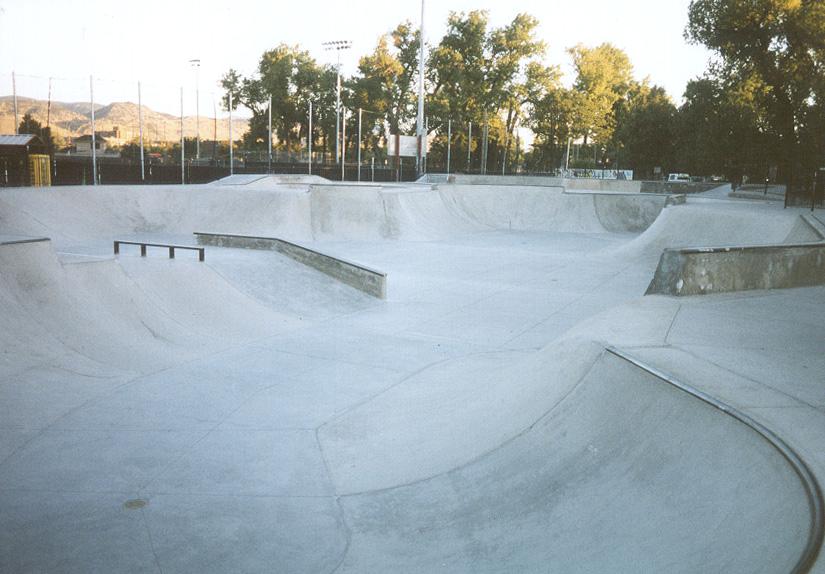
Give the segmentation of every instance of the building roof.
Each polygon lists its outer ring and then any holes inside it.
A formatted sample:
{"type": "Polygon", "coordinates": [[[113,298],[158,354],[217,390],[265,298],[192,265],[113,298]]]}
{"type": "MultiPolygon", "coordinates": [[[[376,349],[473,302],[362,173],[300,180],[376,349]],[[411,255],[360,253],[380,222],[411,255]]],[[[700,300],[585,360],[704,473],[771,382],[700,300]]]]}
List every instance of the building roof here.
{"type": "MultiPolygon", "coordinates": [[[[86,134],[72,139],[75,143],[79,142],[86,142],[86,141],[90,142],[92,138],[91,134],[86,134]]],[[[108,138],[101,136],[100,132],[96,132],[95,138],[96,142],[108,142],[108,138]]]]}
{"type": "Polygon", "coordinates": [[[0,146],[19,146],[38,145],[42,145],[38,136],[31,134],[22,134],[18,135],[0,135],[0,146]]]}

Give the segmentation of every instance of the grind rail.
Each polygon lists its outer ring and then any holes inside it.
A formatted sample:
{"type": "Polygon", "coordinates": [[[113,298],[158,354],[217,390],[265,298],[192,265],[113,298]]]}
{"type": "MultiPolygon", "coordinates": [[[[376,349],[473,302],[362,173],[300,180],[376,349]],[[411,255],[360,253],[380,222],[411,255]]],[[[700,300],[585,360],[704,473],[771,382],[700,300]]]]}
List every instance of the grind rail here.
{"type": "Polygon", "coordinates": [[[120,253],[120,245],[136,245],[140,246],[140,253],[141,257],[146,257],[148,247],[156,247],[168,249],[169,257],[171,259],[175,258],[175,250],[179,249],[197,251],[199,261],[203,262],[205,259],[205,248],[201,247],[155,243],[135,241],[115,240],[114,242],[114,254],[117,255],[120,253]]]}

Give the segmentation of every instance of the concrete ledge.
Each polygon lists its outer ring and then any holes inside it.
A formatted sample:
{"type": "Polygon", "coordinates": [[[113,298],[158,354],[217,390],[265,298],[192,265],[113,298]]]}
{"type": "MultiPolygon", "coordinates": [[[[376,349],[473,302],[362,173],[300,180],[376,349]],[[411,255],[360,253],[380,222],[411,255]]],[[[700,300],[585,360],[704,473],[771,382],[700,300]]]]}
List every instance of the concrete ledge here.
{"type": "Polygon", "coordinates": [[[793,469],[800,481],[807,497],[810,517],[808,540],[791,573],[808,573],[815,564],[825,537],[825,504],[820,486],[813,472],[797,452],[771,430],[737,409],[701,391],[679,381],[670,375],[646,364],[621,350],[611,346],[605,350],[668,384],[702,401],[750,428],[771,445],[793,469]]]}
{"type": "Polygon", "coordinates": [[[291,242],[276,238],[238,235],[195,232],[198,244],[203,245],[276,251],[285,255],[296,261],[322,272],[354,288],[381,299],[386,299],[386,273],[371,269],[365,266],[327,255],[306,247],[291,242]]]}
{"type": "Polygon", "coordinates": [[[812,215],[806,214],[802,214],[801,218],[813,231],[820,239],[825,240],[825,225],[819,219],[812,215]]]}
{"type": "Polygon", "coordinates": [[[662,294],[684,296],[747,290],[807,287],[825,284],[825,244],[821,243],[679,249],[666,249],[662,254],[653,279],[645,294],[662,294]]]}
{"type": "Polygon", "coordinates": [[[28,237],[10,236],[6,236],[0,235],[0,245],[10,245],[41,242],[46,242],[50,241],[50,238],[44,237],[28,237]]]}

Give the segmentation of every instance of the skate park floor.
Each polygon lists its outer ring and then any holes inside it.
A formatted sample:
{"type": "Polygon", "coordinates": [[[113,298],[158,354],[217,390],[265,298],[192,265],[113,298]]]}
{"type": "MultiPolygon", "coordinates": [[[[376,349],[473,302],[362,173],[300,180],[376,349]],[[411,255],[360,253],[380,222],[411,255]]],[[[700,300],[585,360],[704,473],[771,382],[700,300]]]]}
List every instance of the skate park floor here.
{"type": "MultiPolygon", "coordinates": [[[[3,350],[0,366],[0,572],[823,572],[819,483],[825,470],[825,286],[688,297],[644,295],[663,247],[782,242],[795,235],[801,212],[742,201],[690,196],[685,205],[665,207],[646,231],[615,233],[593,226],[585,216],[574,227],[529,225],[518,204],[473,209],[471,194],[452,232],[453,212],[435,214],[423,195],[398,238],[361,231],[374,215],[359,215],[358,225],[302,235],[287,223],[262,224],[252,231],[289,236],[319,251],[381,269],[388,277],[387,299],[376,299],[272,251],[207,247],[205,263],[185,251],[170,260],[162,249],[140,257],[137,246],[112,255],[113,239],[194,245],[193,231],[250,231],[230,206],[243,184],[205,189],[211,202],[200,215],[167,217],[148,191],[123,200],[123,189],[100,192],[20,190],[0,193],[0,304],[3,350]],[[109,217],[101,198],[126,216],[109,217]]],[[[263,207],[281,201],[256,178],[263,207]]]]}

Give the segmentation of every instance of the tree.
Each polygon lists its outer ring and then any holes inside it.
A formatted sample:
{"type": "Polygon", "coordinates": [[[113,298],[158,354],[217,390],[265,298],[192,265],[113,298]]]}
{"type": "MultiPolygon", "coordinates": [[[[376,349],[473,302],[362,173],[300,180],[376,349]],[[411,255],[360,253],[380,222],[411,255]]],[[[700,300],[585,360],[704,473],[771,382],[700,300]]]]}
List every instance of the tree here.
{"type": "Polygon", "coordinates": [[[605,146],[611,139],[616,125],[615,111],[614,107],[627,95],[632,83],[632,66],[628,57],[623,51],[606,43],[594,48],[590,48],[580,44],[568,50],[577,74],[574,86],[574,130],[576,134],[583,137],[586,146],[588,139],[605,146]]]}
{"type": "Polygon", "coordinates": [[[685,34],[690,41],[703,44],[715,52],[718,59],[712,72],[727,84],[749,84],[757,87],[755,103],[768,122],[768,130],[778,137],[778,160],[780,172],[786,181],[790,180],[799,158],[800,133],[814,108],[821,103],[824,97],[822,71],[825,66],[825,3],[819,0],[692,0],[689,9],[689,22],[685,34]]]}
{"type": "Polygon", "coordinates": [[[419,32],[414,30],[410,22],[403,22],[388,34],[381,36],[373,53],[360,59],[358,69],[358,75],[345,84],[348,92],[347,103],[351,109],[361,108],[366,110],[363,127],[371,144],[374,153],[378,151],[381,137],[384,133],[396,134],[409,133],[413,128],[416,115],[416,94],[419,42],[419,32]]]}
{"type": "Polygon", "coordinates": [[[526,100],[527,113],[526,126],[530,128],[535,136],[533,144],[533,152],[529,155],[527,163],[528,169],[536,171],[551,171],[562,165],[567,143],[572,134],[571,130],[573,119],[573,99],[572,92],[561,85],[561,74],[557,67],[542,68],[538,63],[528,69],[527,80],[528,92],[526,100]]]}
{"type": "Polygon", "coordinates": [[[18,133],[36,135],[42,140],[49,154],[52,154],[54,150],[54,139],[52,135],[50,127],[43,127],[41,123],[33,118],[33,117],[30,113],[26,113],[23,118],[18,128],[18,133]]]}
{"type": "Polygon", "coordinates": [[[503,153],[521,115],[527,92],[525,85],[528,64],[544,53],[544,44],[534,37],[538,21],[528,14],[518,14],[511,23],[501,28],[488,30],[488,14],[484,11],[472,11],[468,13],[451,13],[448,19],[448,29],[441,41],[431,52],[429,66],[430,95],[428,101],[428,115],[436,126],[443,126],[451,119],[456,126],[465,126],[471,121],[480,128],[484,124],[489,126],[491,142],[503,161],[503,153]]]}
{"type": "Polygon", "coordinates": [[[250,130],[244,137],[246,148],[265,147],[268,140],[268,118],[270,95],[272,99],[272,125],[283,148],[289,149],[301,146],[306,137],[308,104],[313,101],[321,129],[326,135],[331,125],[334,132],[335,98],[335,70],[330,66],[319,66],[309,54],[295,46],[281,45],[264,53],[259,63],[256,76],[244,78],[231,68],[224,76],[221,83],[227,94],[223,99],[224,108],[228,109],[230,92],[233,98],[232,106],[234,110],[240,104],[252,111],[250,130]]]}
{"type": "Polygon", "coordinates": [[[674,168],[675,142],[677,130],[677,109],[664,89],[658,86],[651,86],[646,82],[639,83],[633,82],[626,98],[616,106],[616,130],[611,147],[611,153],[615,154],[614,165],[618,168],[629,166],[637,174],[651,177],[655,167],[674,168]]]}

